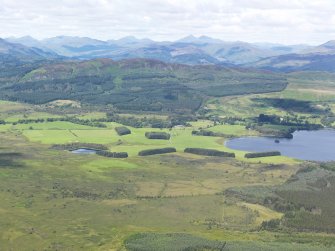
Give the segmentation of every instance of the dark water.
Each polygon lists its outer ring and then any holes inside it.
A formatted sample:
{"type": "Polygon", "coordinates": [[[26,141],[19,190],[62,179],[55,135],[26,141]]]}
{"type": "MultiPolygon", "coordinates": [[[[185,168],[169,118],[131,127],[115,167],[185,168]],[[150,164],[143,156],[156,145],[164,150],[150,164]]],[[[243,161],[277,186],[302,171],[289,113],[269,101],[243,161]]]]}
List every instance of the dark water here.
{"type": "Polygon", "coordinates": [[[302,160],[319,161],[330,161],[335,160],[335,130],[325,129],[326,130],[310,131],[298,131],[293,134],[293,139],[278,139],[279,143],[275,142],[276,138],[266,137],[245,137],[233,139],[225,142],[226,146],[232,149],[253,152],[275,151],[280,151],[282,155],[302,160]]]}
{"type": "Polygon", "coordinates": [[[71,151],[72,153],[79,154],[95,154],[96,152],[95,150],[89,149],[81,148],[79,149],[78,149],[71,151]]]}

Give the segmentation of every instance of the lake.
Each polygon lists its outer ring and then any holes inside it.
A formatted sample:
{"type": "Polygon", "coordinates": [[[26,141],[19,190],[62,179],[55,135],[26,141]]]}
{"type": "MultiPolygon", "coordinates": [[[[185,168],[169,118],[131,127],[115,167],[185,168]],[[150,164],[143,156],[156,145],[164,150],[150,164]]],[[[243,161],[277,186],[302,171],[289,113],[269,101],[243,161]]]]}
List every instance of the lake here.
{"type": "Polygon", "coordinates": [[[335,160],[335,130],[327,129],[314,131],[297,131],[293,133],[293,139],[289,139],[268,137],[246,137],[236,138],[226,141],[225,144],[228,148],[245,151],[252,152],[280,151],[282,155],[302,160],[319,161],[330,161],[335,160]],[[274,142],[277,140],[279,143],[274,142]]]}
{"type": "Polygon", "coordinates": [[[79,149],[78,149],[71,151],[72,153],[79,154],[95,154],[96,152],[96,150],[90,149],[81,148],[79,149]]]}

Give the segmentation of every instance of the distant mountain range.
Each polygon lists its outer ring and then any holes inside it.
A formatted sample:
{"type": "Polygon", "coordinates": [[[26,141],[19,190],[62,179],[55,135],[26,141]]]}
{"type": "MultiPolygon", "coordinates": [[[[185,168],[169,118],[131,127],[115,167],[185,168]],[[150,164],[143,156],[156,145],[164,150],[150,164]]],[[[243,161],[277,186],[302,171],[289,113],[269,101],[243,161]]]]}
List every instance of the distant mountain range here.
{"type": "Polygon", "coordinates": [[[0,58],[7,58],[25,60],[58,59],[74,59],[83,60],[99,58],[110,58],[114,60],[137,58],[141,58],[154,59],[169,63],[176,63],[192,65],[204,64],[233,65],[252,67],[277,71],[294,71],[298,70],[327,71],[335,72],[335,41],[330,41],[319,46],[299,45],[292,45],[292,46],[277,44],[262,43],[228,42],[206,36],[195,37],[189,36],[179,40],[171,42],[159,42],[148,39],[139,39],[129,36],[121,39],[104,41],[85,37],[79,37],[61,36],[40,40],[27,36],[27,37],[0,39],[0,58]]]}
{"type": "Polygon", "coordinates": [[[31,61],[32,61],[55,58],[59,57],[60,56],[51,51],[47,51],[42,49],[38,47],[32,47],[28,46],[18,43],[12,43],[0,38],[0,59],[5,59],[8,61],[14,60],[31,61]]]}
{"type": "Polygon", "coordinates": [[[298,53],[294,53],[281,55],[273,57],[265,58],[251,64],[246,66],[254,67],[276,71],[288,72],[297,71],[324,71],[335,72],[335,40],[318,46],[309,48],[298,53]]]}
{"type": "Polygon", "coordinates": [[[198,37],[190,36],[184,38],[173,42],[158,42],[148,39],[138,39],[134,37],[127,37],[117,40],[113,40],[103,41],[85,37],[78,37],[60,36],[41,40],[37,40],[29,36],[18,38],[7,38],[6,41],[40,49],[48,53],[53,52],[61,56],[82,59],[93,59],[102,57],[116,59],[139,58],[147,58],[156,59],[172,63],[199,64],[216,64],[221,63],[242,64],[256,61],[262,58],[297,52],[311,48],[307,45],[293,46],[252,44],[243,42],[227,42],[205,36],[198,37]]]}

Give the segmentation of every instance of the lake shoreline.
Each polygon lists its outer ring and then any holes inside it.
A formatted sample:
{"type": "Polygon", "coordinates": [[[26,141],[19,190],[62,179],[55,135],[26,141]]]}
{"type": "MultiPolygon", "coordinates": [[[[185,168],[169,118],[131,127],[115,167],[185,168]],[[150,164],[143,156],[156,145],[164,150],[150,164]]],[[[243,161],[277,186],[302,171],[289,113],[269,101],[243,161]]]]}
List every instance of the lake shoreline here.
{"type": "Polygon", "coordinates": [[[326,128],[319,130],[297,130],[293,133],[293,137],[289,139],[287,138],[281,138],[274,136],[251,136],[234,138],[225,141],[224,144],[228,149],[251,152],[280,151],[285,156],[308,161],[335,161],[335,151],[333,150],[335,145],[335,130],[331,128],[326,128]]]}

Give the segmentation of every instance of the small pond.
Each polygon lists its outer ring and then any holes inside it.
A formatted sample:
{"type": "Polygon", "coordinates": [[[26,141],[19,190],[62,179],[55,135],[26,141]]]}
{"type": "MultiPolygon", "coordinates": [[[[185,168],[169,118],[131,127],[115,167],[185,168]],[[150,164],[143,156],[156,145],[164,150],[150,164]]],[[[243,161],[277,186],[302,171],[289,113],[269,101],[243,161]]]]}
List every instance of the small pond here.
{"type": "Polygon", "coordinates": [[[253,152],[280,151],[282,155],[302,160],[317,161],[331,161],[335,160],[335,130],[329,129],[323,129],[325,130],[309,131],[297,131],[293,133],[293,138],[289,139],[268,137],[246,137],[236,138],[226,141],[225,144],[228,148],[244,151],[253,152]]]}
{"type": "Polygon", "coordinates": [[[71,151],[72,153],[77,154],[95,154],[96,152],[96,150],[90,149],[81,148],[71,151]]]}

